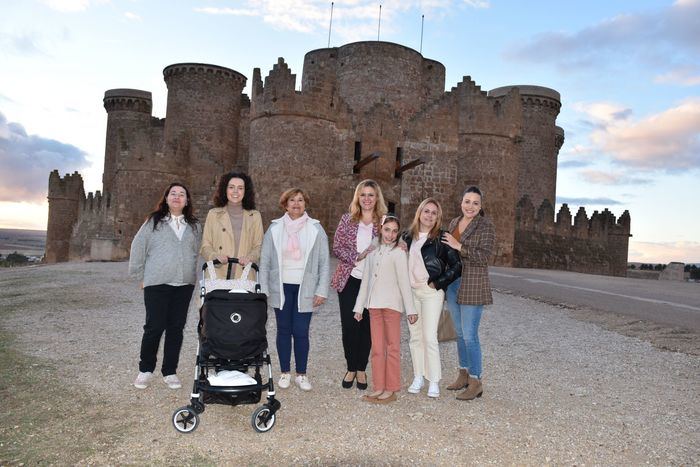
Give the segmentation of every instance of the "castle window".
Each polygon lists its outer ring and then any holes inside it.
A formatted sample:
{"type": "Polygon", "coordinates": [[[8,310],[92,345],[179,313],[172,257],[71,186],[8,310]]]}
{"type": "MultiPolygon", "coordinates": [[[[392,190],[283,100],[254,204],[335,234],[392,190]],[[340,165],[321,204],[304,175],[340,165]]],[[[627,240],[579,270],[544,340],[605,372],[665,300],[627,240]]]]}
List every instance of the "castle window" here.
{"type": "MultiPolygon", "coordinates": [[[[354,162],[356,163],[361,160],[362,146],[362,142],[360,141],[355,141],[354,152],[354,162]]],[[[353,168],[353,173],[359,173],[359,169],[353,168]]]]}
{"type": "Polygon", "coordinates": [[[402,175],[399,169],[400,169],[403,163],[403,148],[401,147],[397,147],[396,150],[396,155],[395,172],[394,177],[400,179],[402,175]]]}

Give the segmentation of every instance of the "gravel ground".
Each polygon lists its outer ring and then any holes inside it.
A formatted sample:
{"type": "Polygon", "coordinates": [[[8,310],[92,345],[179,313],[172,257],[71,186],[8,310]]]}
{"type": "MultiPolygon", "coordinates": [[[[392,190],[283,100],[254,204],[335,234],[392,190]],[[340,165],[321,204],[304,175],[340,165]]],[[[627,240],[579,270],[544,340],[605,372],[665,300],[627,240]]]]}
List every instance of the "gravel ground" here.
{"type": "MultiPolygon", "coordinates": [[[[14,347],[38,365],[48,364],[52,370],[41,377],[47,385],[61,385],[88,398],[95,416],[91,419],[88,404],[77,407],[87,422],[61,424],[60,431],[31,426],[25,440],[14,437],[16,444],[30,446],[33,435],[55,437],[55,445],[67,447],[64,455],[55,452],[54,463],[67,463],[72,445],[91,448],[79,464],[343,464],[388,465],[543,464],[700,465],[700,356],[659,350],[643,339],[621,335],[576,317],[563,308],[497,292],[482,321],[481,334],[485,369],[483,398],[470,402],[459,402],[445,388],[456,372],[456,350],[454,342],[441,343],[443,374],[442,395],[436,400],[402,391],[397,402],[382,407],[361,402],[361,391],[340,388],[344,365],[336,295],[312,318],[309,372],[314,391],[305,394],[295,387],[277,392],[282,405],[275,427],[265,435],[254,432],[249,423],[254,406],[208,405],[194,434],[178,434],[169,422],[173,410],[188,403],[195,351],[198,301],[192,301],[178,373],[185,384],[182,390],[171,391],[159,380],[146,390],[136,390],[131,384],[137,372],[138,352],[144,316],[141,290],[126,275],[126,263],[69,263],[0,271],[0,302],[3,330],[14,336],[14,347]]],[[[412,380],[407,328],[403,328],[402,351],[404,389],[412,380]]],[[[274,317],[270,314],[268,339],[276,362],[274,317]]],[[[23,462],[22,456],[3,459],[0,442],[0,464],[23,462]]],[[[35,406],[18,407],[30,418],[35,406]]],[[[7,426],[0,436],[10,439],[7,426]]]]}

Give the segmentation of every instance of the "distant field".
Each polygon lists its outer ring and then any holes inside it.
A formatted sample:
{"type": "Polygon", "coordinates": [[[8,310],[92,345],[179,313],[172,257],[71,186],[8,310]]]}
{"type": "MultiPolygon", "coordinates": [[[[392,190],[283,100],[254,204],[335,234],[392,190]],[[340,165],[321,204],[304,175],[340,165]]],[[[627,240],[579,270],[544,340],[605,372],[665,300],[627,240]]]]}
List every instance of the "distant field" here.
{"type": "Polygon", "coordinates": [[[31,256],[44,256],[46,240],[46,231],[17,229],[0,229],[0,254],[5,255],[15,252],[31,256]]]}

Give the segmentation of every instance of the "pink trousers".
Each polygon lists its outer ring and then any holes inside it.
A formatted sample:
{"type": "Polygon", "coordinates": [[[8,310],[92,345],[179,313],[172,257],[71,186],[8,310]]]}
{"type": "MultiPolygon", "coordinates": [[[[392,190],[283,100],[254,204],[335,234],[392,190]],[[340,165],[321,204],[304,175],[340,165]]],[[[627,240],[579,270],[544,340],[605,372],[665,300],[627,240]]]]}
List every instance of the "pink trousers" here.
{"type": "Polygon", "coordinates": [[[402,313],[386,308],[375,309],[369,308],[372,349],[371,347],[371,359],[373,387],[374,391],[390,391],[395,392],[399,391],[401,386],[400,363],[400,345],[402,313]]]}

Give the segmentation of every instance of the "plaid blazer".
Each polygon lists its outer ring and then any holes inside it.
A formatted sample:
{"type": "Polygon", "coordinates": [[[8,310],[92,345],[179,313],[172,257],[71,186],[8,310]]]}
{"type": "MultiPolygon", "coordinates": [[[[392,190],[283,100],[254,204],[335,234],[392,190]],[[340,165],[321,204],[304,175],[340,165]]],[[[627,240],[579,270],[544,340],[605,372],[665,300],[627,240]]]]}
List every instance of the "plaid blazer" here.
{"type": "MultiPolygon", "coordinates": [[[[338,260],[337,267],[331,280],[330,286],[339,293],[344,289],[355,266],[356,261],[359,254],[357,251],[357,236],[359,223],[353,222],[349,213],[344,213],[340,220],[334,236],[333,246],[332,251],[338,260]]],[[[378,236],[378,229],[374,223],[372,237],[373,240],[378,236]]]]}
{"type": "MultiPolygon", "coordinates": [[[[461,235],[460,241],[462,245],[460,252],[462,266],[461,283],[457,298],[458,304],[473,305],[485,305],[493,303],[491,288],[488,272],[488,262],[492,255],[495,243],[495,229],[493,224],[487,217],[476,216],[461,235]]],[[[452,232],[462,216],[452,219],[449,225],[448,232],[452,232]]]]}

